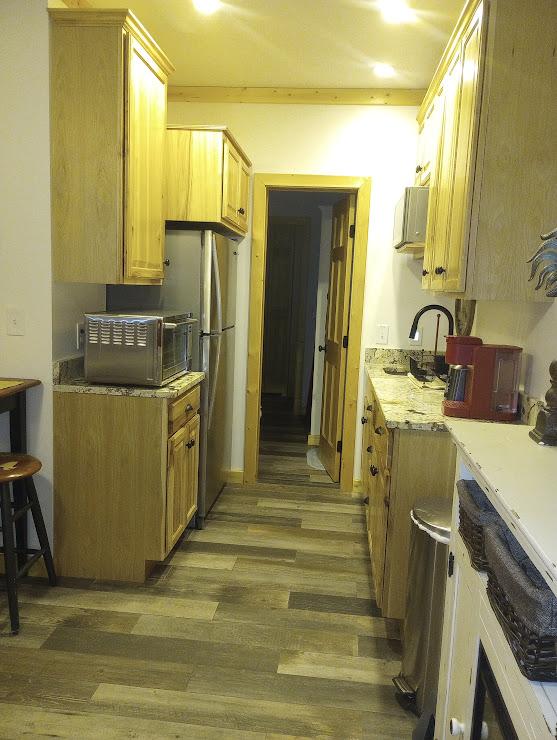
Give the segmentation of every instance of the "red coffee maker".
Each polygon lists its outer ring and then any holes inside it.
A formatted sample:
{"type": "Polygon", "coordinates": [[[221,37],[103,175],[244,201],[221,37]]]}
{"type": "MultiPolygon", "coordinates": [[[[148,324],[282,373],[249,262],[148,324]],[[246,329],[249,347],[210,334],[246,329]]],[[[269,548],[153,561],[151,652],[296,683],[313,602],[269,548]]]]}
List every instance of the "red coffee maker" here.
{"type": "Polygon", "coordinates": [[[484,345],[480,338],[465,336],[447,336],[445,358],[450,367],[446,393],[443,403],[443,414],[447,416],[498,421],[514,421],[517,415],[520,366],[522,349],[516,346],[498,345],[484,345]]]}

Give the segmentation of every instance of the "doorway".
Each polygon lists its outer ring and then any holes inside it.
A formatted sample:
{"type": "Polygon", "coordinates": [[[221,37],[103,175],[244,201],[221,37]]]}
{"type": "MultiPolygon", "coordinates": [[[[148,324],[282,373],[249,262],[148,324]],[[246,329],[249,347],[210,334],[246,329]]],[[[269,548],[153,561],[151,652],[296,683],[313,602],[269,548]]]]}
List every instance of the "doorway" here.
{"type": "Polygon", "coordinates": [[[265,468],[265,447],[270,444],[291,445],[282,452],[291,452],[299,445],[296,455],[284,454],[286,466],[296,478],[296,469],[311,474],[315,482],[335,481],[346,492],[353,491],[353,477],[364,283],[371,183],[370,178],[280,175],[256,175],[254,182],[254,213],[250,289],[250,322],[249,326],[244,483],[256,482],[261,464],[261,477],[266,479],[270,471],[265,468]],[[311,229],[307,214],[283,207],[289,202],[299,204],[305,199],[330,207],[329,234],[318,233],[318,250],[311,249],[311,229]],[[323,259],[324,239],[327,251],[326,315],[319,326],[316,289],[319,279],[319,261],[323,259]],[[331,477],[316,465],[314,474],[308,467],[307,445],[319,444],[319,456],[313,455],[313,461],[321,461],[331,477]],[[316,360],[317,344],[323,349],[322,370],[318,370],[316,360]],[[320,410],[314,409],[316,397],[323,402],[320,410]],[[324,389],[312,387],[322,379],[324,389]]]}

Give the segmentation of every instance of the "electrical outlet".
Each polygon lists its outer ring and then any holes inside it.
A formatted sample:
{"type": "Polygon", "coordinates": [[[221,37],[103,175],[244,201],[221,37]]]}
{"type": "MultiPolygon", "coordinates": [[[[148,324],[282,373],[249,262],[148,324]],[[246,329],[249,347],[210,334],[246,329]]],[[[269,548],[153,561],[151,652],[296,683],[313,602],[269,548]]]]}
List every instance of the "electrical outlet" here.
{"type": "Polygon", "coordinates": [[[377,331],[376,344],[386,345],[388,343],[389,329],[389,325],[377,325],[377,331]]]}
{"type": "Polygon", "coordinates": [[[422,346],[422,329],[421,325],[418,325],[418,327],[416,335],[414,339],[410,338],[409,341],[411,346],[415,347],[418,346],[422,346]]]}
{"type": "Polygon", "coordinates": [[[6,312],[7,334],[14,336],[21,336],[25,335],[25,315],[24,310],[13,307],[7,307],[6,312]]]}
{"type": "Polygon", "coordinates": [[[79,350],[83,348],[84,346],[85,331],[83,322],[77,322],[76,325],[76,338],[75,336],[76,349],[79,350]]]}

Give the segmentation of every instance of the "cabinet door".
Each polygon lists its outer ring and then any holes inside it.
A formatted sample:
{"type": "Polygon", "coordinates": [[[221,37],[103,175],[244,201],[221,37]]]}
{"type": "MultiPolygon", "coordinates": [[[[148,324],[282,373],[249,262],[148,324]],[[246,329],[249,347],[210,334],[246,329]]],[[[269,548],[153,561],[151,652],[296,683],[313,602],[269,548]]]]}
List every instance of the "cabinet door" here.
{"type": "Polygon", "coordinates": [[[168,441],[167,495],[166,500],[166,552],[168,553],[174,546],[187,525],[187,510],[188,504],[187,495],[190,482],[189,477],[190,448],[186,447],[190,440],[189,425],[178,430],[168,441]]]}
{"type": "Polygon", "coordinates": [[[429,288],[436,290],[443,290],[447,268],[446,259],[452,208],[452,198],[455,169],[455,157],[458,129],[460,98],[460,85],[462,70],[462,61],[459,48],[452,59],[442,84],[443,90],[443,112],[435,177],[432,183],[428,213],[428,227],[426,239],[426,261],[429,267],[429,288]]]}
{"type": "Polygon", "coordinates": [[[187,478],[186,501],[186,524],[188,524],[198,508],[198,480],[199,458],[199,440],[200,418],[197,414],[189,423],[187,427],[187,440],[186,447],[188,451],[187,460],[187,478]]]}
{"type": "Polygon", "coordinates": [[[453,630],[451,642],[452,648],[450,661],[451,669],[451,676],[448,688],[446,722],[445,728],[439,728],[439,737],[450,736],[450,722],[453,718],[464,726],[461,736],[467,739],[471,737],[471,729],[477,661],[479,646],[478,633],[479,611],[478,594],[470,588],[462,566],[458,566],[453,576],[458,579],[455,585],[455,597],[457,608],[454,615],[453,630]]]}
{"type": "Polygon", "coordinates": [[[246,164],[241,160],[240,167],[239,196],[238,207],[238,226],[246,233],[248,226],[248,209],[249,189],[250,171],[246,164]]]}
{"type": "Polygon", "coordinates": [[[470,197],[474,173],[475,153],[475,141],[477,129],[478,103],[478,88],[480,76],[480,65],[483,7],[481,4],[463,38],[462,45],[462,75],[460,85],[460,102],[455,130],[457,136],[454,163],[454,174],[451,199],[452,206],[445,259],[443,263],[446,268],[444,291],[462,292],[465,288],[468,227],[470,220],[470,197]]]}
{"type": "Polygon", "coordinates": [[[371,546],[372,572],[376,601],[379,607],[382,607],[387,531],[389,478],[379,470],[377,458],[372,453],[370,468],[369,499],[369,522],[371,546]]]}
{"type": "Polygon", "coordinates": [[[225,137],[223,149],[223,185],[222,216],[237,226],[239,215],[238,211],[239,207],[240,184],[242,164],[241,157],[229,141],[225,137]]]}
{"type": "Polygon", "coordinates": [[[431,177],[435,164],[439,135],[439,110],[441,106],[439,96],[436,96],[432,102],[425,116],[419,133],[418,146],[418,159],[416,171],[415,185],[421,186],[425,186],[430,183],[431,177]]]}
{"type": "Polygon", "coordinates": [[[124,267],[125,282],[158,281],[163,278],[164,230],[163,211],[163,166],[166,119],[166,79],[157,65],[136,39],[129,35],[128,42],[127,109],[126,124],[125,216],[124,267]]]}

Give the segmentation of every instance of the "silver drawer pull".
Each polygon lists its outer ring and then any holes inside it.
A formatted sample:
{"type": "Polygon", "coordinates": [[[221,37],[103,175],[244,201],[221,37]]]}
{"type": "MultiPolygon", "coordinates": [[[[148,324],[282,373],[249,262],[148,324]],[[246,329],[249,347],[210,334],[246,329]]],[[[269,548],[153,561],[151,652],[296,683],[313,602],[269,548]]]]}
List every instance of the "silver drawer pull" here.
{"type": "Polygon", "coordinates": [[[173,330],[177,328],[178,324],[176,323],[163,322],[163,329],[166,330],[173,330]]]}

